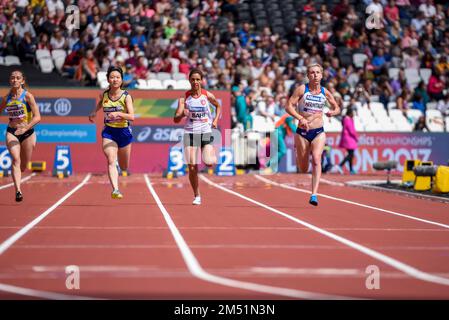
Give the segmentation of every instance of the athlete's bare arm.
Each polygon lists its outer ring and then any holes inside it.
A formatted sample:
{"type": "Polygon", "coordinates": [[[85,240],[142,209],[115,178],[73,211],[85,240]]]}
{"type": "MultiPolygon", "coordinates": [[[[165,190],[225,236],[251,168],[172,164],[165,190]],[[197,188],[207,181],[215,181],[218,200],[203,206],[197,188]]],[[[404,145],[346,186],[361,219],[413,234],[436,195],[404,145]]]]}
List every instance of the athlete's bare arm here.
{"type": "Polygon", "coordinates": [[[295,106],[305,93],[305,85],[300,85],[302,86],[297,87],[290,98],[289,99],[286,106],[286,112],[295,118],[299,121],[298,126],[304,128],[305,130],[309,130],[309,125],[307,120],[297,112],[295,106]]]}
{"type": "Polygon", "coordinates": [[[91,113],[89,116],[89,120],[90,122],[94,122],[94,118],[95,118],[97,113],[102,107],[103,94],[100,94],[98,102],[95,108],[91,113]]]}
{"type": "Polygon", "coordinates": [[[331,110],[325,114],[329,117],[334,116],[340,114],[341,111],[339,106],[331,92],[326,89],[324,89],[326,98],[329,103],[331,107],[331,110]]]}
{"type": "Polygon", "coordinates": [[[212,128],[217,128],[218,126],[218,120],[220,116],[221,110],[221,105],[212,93],[208,92],[207,95],[208,99],[211,103],[211,104],[215,106],[216,110],[215,118],[213,120],[212,124],[212,128]]]}
{"type": "Polygon", "coordinates": [[[175,123],[179,123],[184,117],[188,115],[188,111],[185,108],[185,100],[184,98],[180,98],[178,101],[178,106],[174,116],[174,121],[175,123]]]}

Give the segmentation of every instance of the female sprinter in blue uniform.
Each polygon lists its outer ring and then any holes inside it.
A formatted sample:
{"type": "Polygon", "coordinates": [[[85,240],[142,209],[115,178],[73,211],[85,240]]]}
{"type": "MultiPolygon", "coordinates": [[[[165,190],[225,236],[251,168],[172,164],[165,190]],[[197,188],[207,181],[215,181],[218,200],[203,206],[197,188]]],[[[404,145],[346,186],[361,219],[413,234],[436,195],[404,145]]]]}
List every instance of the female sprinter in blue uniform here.
{"type": "Polygon", "coordinates": [[[340,113],[340,109],[331,93],[320,84],[323,74],[323,69],[321,65],[317,64],[312,64],[307,67],[307,76],[309,80],[309,84],[298,86],[290,98],[285,110],[299,121],[298,125],[296,143],[297,158],[300,171],[304,173],[308,171],[309,163],[309,155],[312,154],[312,193],[309,203],[316,206],[318,205],[317,193],[321,174],[321,160],[326,138],[323,127],[323,121],[322,117],[327,101],[331,108],[325,114],[329,117],[334,116],[340,113]]]}
{"type": "Polygon", "coordinates": [[[199,148],[201,148],[204,162],[208,166],[216,165],[217,161],[213,144],[212,128],[217,128],[221,110],[221,106],[213,94],[203,89],[202,90],[203,73],[198,69],[193,69],[189,75],[189,79],[191,86],[191,90],[187,91],[184,98],[180,98],[173,122],[178,123],[185,117],[187,118],[185,123],[183,140],[185,157],[189,168],[189,180],[194,193],[193,205],[201,205],[201,199],[199,191],[198,174],[198,166],[197,157],[199,148]],[[209,102],[216,108],[215,116],[212,120],[212,114],[209,107],[209,102]]]}
{"type": "Polygon", "coordinates": [[[12,159],[12,176],[16,193],[15,199],[18,203],[23,200],[23,195],[21,189],[21,173],[25,171],[28,163],[31,159],[32,153],[36,143],[36,135],[33,127],[41,120],[39,109],[32,94],[25,89],[25,78],[23,72],[16,70],[10,74],[10,83],[11,89],[7,96],[4,97],[0,106],[0,115],[6,107],[9,119],[6,136],[6,144],[12,159]]]}
{"type": "Polygon", "coordinates": [[[132,98],[128,92],[121,89],[123,82],[123,72],[120,68],[114,67],[109,67],[107,74],[108,81],[110,85],[109,89],[102,93],[96,108],[89,117],[89,121],[93,122],[97,112],[102,108],[104,113],[104,122],[105,126],[102,132],[103,144],[103,150],[108,162],[108,176],[113,189],[111,196],[114,199],[122,199],[123,196],[118,187],[118,171],[116,165],[117,159],[121,170],[128,170],[131,150],[131,143],[133,139],[130,122],[134,120],[134,111],[132,98]]]}

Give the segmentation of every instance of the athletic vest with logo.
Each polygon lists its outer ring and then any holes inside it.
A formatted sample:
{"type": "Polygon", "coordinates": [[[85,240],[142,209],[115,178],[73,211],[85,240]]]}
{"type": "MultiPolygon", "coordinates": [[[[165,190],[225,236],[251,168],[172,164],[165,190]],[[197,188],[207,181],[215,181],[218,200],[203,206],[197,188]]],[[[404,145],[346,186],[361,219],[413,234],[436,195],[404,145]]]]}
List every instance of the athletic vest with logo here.
{"type": "Polygon", "coordinates": [[[105,125],[116,128],[125,128],[129,126],[129,122],[125,119],[115,120],[111,120],[107,119],[107,114],[114,112],[119,112],[126,113],[128,112],[126,106],[125,100],[128,95],[128,91],[123,91],[123,92],[119,99],[115,100],[111,100],[109,96],[109,89],[103,93],[102,103],[104,114],[104,121],[105,125]]]}
{"type": "Polygon", "coordinates": [[[209,101],[207,97],[207,90],[202,90],[199,97],[194,97],[191,95],[191,91],[187,91],[185,95],[185,107],[189,112],[184,128],[186,133],[207,133],[211,132],[212,116],[209,105],[209,101]]]}
{"type": "Polygon", "coordinates": [[[31,109],[29,105],[26,101],[26,95],[27,91],[25,89],[18,99],[12,99],[11,93],[7,95],[6,106],[5,110],[8,114],[10,121],[18,122],[22,122],[29,123],[32,118],[32,113],[31,109]]]}
{"type": "Polygon", "coordinates": [[[298,109],[300,112],[315,113],[322,113],[323,109],[326,105],[327,98],[326,98],[324,89],[322,86],[319,94],[312,94],[309,89],[309,85],[307,83],[305,86],[305,92],[298,104],[298,109]]]}

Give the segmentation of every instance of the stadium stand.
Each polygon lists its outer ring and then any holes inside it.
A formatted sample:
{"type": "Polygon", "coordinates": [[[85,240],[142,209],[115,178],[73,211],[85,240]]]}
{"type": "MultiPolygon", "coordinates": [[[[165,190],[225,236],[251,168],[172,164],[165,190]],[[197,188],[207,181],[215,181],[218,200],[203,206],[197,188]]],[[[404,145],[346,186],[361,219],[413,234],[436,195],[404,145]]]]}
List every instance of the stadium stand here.
{"type": "MultiPolygon", "coordinates": [[[[364,85],[370,96],[370,107],[362,100],[355,120],[357,131],[412,131],[419,114],[424,114],[430,131],[447,131],[447,120],[433,111],[441,96],[447,93],[449,69],[449,4],[445,1],[402,1],[396,4],[381,0],[383,25],[372,29],[366,27],[366,9],[373,1],[338,0],[322,1],[288,0],[228,0],[216,1],[128,0],[74,1],[51,0],[47,1],[21,1],[19,8],[14,1],[0,1],[0,79],[5,85],[11,67],[19,67],[25,71],[30,86],[95,85],[104,89],[108,87],[105,71],[111,65],[119,65],[130,78],[129,87],[139,89],[171,89],[186,90],[191,88],[186,76],[195,66],[205,71],[205,89],[230,90],[232,86],[240,86],[245,96],[251,91],[257,92],[247,107],[255,118],[253,130],[264,132],[273,129],[255,114],[255,101],[259,99],[263,89],[273,96],[276,105],[298,85],[306,82],[305,67],[312,62],[322,63],[325,71],[323,85],[333,84],[344,101],[349,101],[358,85],[364,85]],[[54,8],[65,8],[69,5],[77,5],[80,10],[80,29],[67,28],[65,12],[54,8]],[[83,72],[84,62],[90,59],[90,52],[97,79],[87,82],[83,72]],[[397,109],[396,98],[404,91],[408,91],[407,101],[410,105],[405,115],[397,109]],[[423,94],[424,112],[413,109],[415,96],[423,94]],[[435,83],[443,85],[442,95],[435,94],[435,83]],[[390,86],[394,94],[386,96],[384,86],[390,86]],[[418,21],[419,10],[427,11],[423,19],[418,21]],[[417,87],[424,80],[424,92],[417,87]]],[[[338,131],[341,126],[339,117],[324,122],[329,131],[338,131]]],[[[233,127],[244,128],[234,121],[233,127]]]]}

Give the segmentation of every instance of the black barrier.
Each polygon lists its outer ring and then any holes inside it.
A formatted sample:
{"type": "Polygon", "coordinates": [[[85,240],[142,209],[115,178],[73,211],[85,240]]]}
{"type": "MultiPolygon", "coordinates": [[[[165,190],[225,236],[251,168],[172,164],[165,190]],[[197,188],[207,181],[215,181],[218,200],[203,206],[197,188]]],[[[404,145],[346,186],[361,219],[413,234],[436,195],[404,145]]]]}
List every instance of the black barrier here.
{"type": "Polygon", "coordinates": [[[398,165],[398,162],[396,161],[387,161],[383,162],[375,162],[373,165],[373,169],[378,170],[387,170],[396,169],[398,165]]]}
{"type": "Polygon", "coordinates": [[[387,161],[383,162],[377,162],[373,163],[373,169],[378,170],[387,170],[387,184],[390,184],[390,174],[392,169],[396,169],[398,164],[398,162],[396,161],[387,161]]]}
{"type": "Polygon", "coordinates": [[[423,176],[428,177],[428,176],[432,177],[435,176],[438,168],[438,166],[436,165],[428,166],[430,165],[425,165],[423,166],[418,166],[414,167],[413,171],[416,176],[423,176]]]}

